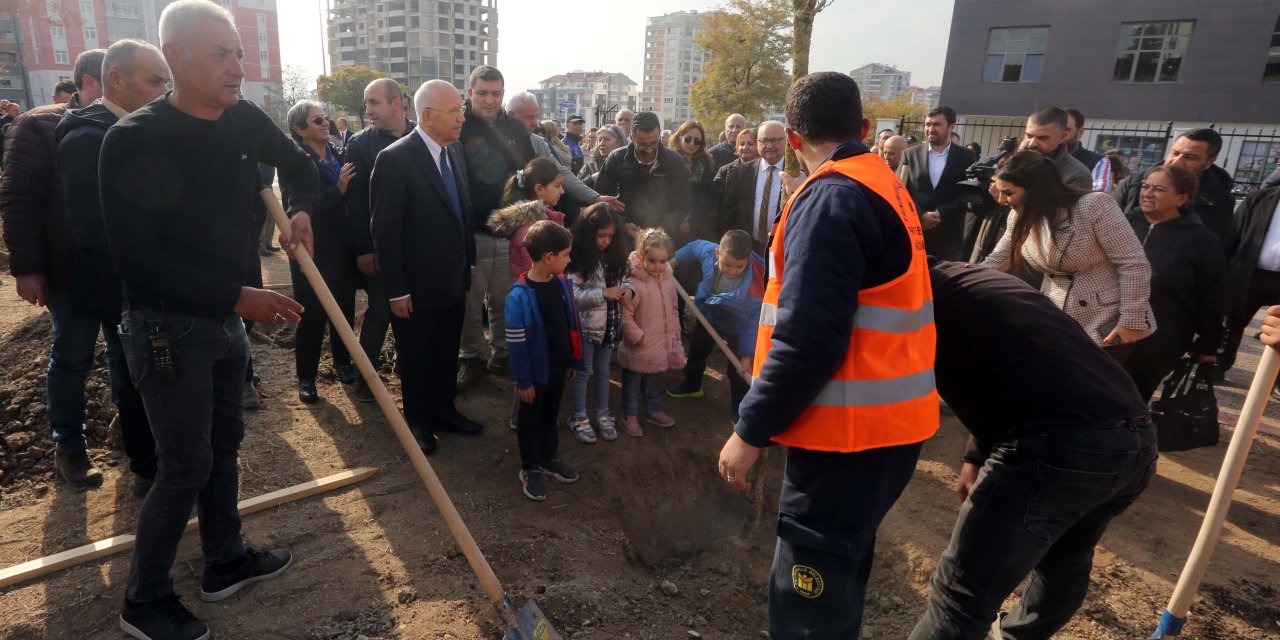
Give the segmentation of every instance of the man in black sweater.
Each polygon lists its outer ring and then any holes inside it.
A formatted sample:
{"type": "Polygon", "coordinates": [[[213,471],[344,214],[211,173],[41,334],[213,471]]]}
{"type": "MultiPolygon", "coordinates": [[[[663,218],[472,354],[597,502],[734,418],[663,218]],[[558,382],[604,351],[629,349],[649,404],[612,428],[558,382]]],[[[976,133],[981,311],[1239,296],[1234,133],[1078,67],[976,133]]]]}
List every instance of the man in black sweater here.
{"type": "Polygon", "coordinates": [[[243,49],[230,12],[205,0],[179,0],[166,7],[158,24],[163,52],[173,73],[174,91],[116,122],[105,135],[100,160],[103,217],[113,261],[123,284],[125,309],[119,331],[129,368],[143,398],[159,453],[159,473],[138,515],[137,538],[120,627],[135,638],[177,640],[207,639],[209,631],[177,600],[170,572],[188,516],[198,507],[204,562],[201,599],[214,602],[229,597],[247,584],[279,574],[293,559],[285,550],[259,552],[245,546],[239,521],[237,452],[245,431],[240,396],[249,349],[242,318],[272,325],[298,320],[302,306],[278,293],[242,286],[248,262],[259,161],[275,166],[293,187],[289,204],[292,216],[286,247],[311,249],[310,213],[317,204],[319,181],[313,164],[258,107],[239,99],[243,49]]]}
{"type": "Polygon", "coordinates": [[[1156,470],[1156,436],[1145,405],[1125,370],[1088,337],[1081,327],[1036,290],[1013,276],[971,265],[931,261],[937,343],[935,371],[938,392],[971,433],[956,489],[963,502],[952,537],[933,576],[931,601],[909,640],[985,639],[997,619],[997,638],[1048,638],[1065,625],[1083,601],[1088,588],[1094,548],[1110,522],[1142,493],[1156,470]],[[996,617],[1003,600],[1031,572],[1017,609],[1002,618],[996,617]]]}

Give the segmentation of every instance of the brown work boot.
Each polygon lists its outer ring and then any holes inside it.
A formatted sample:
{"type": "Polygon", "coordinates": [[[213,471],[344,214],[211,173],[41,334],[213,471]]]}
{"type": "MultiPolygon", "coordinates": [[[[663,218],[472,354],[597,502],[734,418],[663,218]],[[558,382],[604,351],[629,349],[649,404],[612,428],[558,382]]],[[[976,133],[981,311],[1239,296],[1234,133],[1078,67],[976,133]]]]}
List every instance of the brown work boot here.
{"type": "Polygon", "coordinates": [[[62,477],[70,484],[77,487],[96,487],[101,486],[103,479],[101,472],[95,467],[89,458],[85,449],[71,452],[55,451],[55,465],[62,477]]]}

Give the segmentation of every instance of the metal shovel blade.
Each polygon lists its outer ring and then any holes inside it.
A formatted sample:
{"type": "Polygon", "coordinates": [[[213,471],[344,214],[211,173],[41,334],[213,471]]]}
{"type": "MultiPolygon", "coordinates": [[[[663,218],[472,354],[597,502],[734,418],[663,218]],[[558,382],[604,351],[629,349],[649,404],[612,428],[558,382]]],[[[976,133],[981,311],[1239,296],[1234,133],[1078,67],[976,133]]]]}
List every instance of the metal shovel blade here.
{"type": "Polygon", "coordinates": [[[518,628],[508,629],[504,635],[502,640],[562,640],[562,636],[555,630],[535,602],[530,599],[517,614],[518,628]]]}

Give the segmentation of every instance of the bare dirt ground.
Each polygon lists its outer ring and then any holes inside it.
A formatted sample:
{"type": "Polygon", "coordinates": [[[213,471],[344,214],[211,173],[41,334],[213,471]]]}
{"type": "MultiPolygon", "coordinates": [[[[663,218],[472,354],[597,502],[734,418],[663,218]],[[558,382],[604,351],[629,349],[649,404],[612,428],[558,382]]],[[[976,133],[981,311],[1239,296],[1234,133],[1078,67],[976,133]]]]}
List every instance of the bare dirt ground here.
{"type": "MultiPolygon", "coordinates": [[[[433,463],[492,565],[517,604],[535,599],[567,639],[765,638],[765,586],[773,548],[771,519],[784,456],[777,451],[767,459],[768,498],[764,523],[746,545],[735,541],[752,514],[745,498],[726,489],[715,473],[715,457],[729,430],[725,382],[708,380],[706,399],[666,402],[679,423],[674,429],[648,428],[644,438],[582,446],[565,432],[561,439],[563,456],[583,472],[577,485],[552,485],[548,501],[534,504],[519,495],[514,434],[507,429],[511,383],[488,376],[460,399],[460,409],[488,426],[478,439],[445,435],[433,463]]],[[[303,406],[294,393],[292,351],[274,344],[252,345],[266,393],[262,408],[250,413],[241,461],[241,497],[251,497],[353,467],[379,466],[380,475],[351,487],[246,517],[243,531],[252,545],[290,547],[296,564],[284,577],[252,588],[225,603],[203,604],[196,594],[202,565],[195,535],[184,540],[174,570],[177,591],[219,638],[334,639],[495,639],[501,635],[488,603],[376,406],[354,403],[332,375],[321,379],[322,404],[303,406]]],[[[48,317],[19,301],[8,277],[0,290],[0,411],[16,406],[0,425],[17,423],[26,447],[43,448],[37,461],[7,450],[4,464],[33,463],[0,477],[0,568],[132,530],[139,503],[131,494],[126,461],[104,433],[91,433],[91,452],[107,476],[100,490],[77,491],[56,480],[47,461],[48,442],[40,406],[48,339],[48,317]]],[[[1218,447],[1165,455],[1150,489],[1109,531],[1097,552],[1090,597],[1060,638],[1105,640],[1149,637],[1194,540],[1231,431],[1218,447]]],[[[1280,638],[1280,440],[1262,435],[1256,444],[1184,637],[1215,640],[1280,638]]],[[[925,447],[915,478],[881,528],[863,638],[905,638],[926,603],[930,573],[949,536],[958,505],[951,491],[965,435],[957,421],[944,413],[942,429],[925,447]]],[[[128,554],[90,562],[0,591],[0,639],[122,639],[116,620],[129,565],[128,554]]],[[[1259,349],[1257,341],[1246,340],[1247,353],[1219,391],[1224,423],[1233,423],[1259,349]]],[[[272,258],[265,269],[268,283],[289,281],[283,259],[272,258]]],[[[97,389],[99,421],[111,414],[97,389]]],[[[1272,406],[1266,424],[1280,426],[1280,411],[1272,406]]]]}

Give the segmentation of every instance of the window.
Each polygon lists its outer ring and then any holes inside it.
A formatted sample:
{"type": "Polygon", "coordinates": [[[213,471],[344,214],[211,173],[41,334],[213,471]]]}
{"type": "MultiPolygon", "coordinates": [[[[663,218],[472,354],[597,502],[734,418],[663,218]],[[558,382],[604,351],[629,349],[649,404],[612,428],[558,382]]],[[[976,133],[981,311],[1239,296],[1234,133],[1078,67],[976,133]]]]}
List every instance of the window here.
{"type": "Polygon", "coordinates": [[[86,17],[94,15],[93,3],[87,0],[81,0],[79,3],[79,7],[81,15],[86,17]]]}
{"type": "Polygon", "coordinates": [[[1021,27],[1017,28],[998,28],[990,30],[982,82],[993,83],[1032,83],[1040,81],[1044,58],[1047,45],[1049,27],[1021,27]]]}
{"type": "Polygon", "coordinates": [[[87,41],[97,41],[97,32],[95,26],[90,26],[86,25],[83,29],[84,35],[84,39],[87,41]]]}
{"type": "Polygon", "coordinates": [[[438,26],[439,30],[445,31],[449,31],[449,23],[448,19],[444,18],[438,18],[438,26]]]}
{"type": "Polygon", "coordinates": [[[1124,162],[1131,172],[1135,173],[1159,163],[1164,159],[1167,145],[1169,141],[1165,136],[1141,136],[1133,135],[1101,134],[1095,140],[1095,151],[1104,154],[1110,151],[1119,151],[1124,158],[1124,162]]]}
{"type": "Polygon", "coordinates": [[[1160,22],[1123,24],[1112,81],[1139,83],[1162,83],[1179,81],[1181,65],[1192,30],[1194,21],[1168,21],[1160,22]]]}
{"type": "Polygon", "coordinates": [[[1237,162],[1234,177],[1237,183],[1251,183],[1255,186],[1267,177],[1280,165],[1280,141],[1270,140],[1247,140],[1243,142],[1240,156],[1237,162]]]}
{"type": "Polygon", "coordinates": [[[68,64],[70,63],[68,51],[59,49],[54,49],[54,62],[57,64],[68,64]]]}
{"type": "Polygon", "coordinates": [[[55,38],[65,38],[66,36],[65,28],[61,26],[51,26],[50,28],[51,36],[55,38]]]}
{"type": "Polygon", "coordinates": [[[1267,62],[1264,72],[1264,81],[1280,81],[1280,17],[1278,17],[1271,39],[1267,62]]]}

